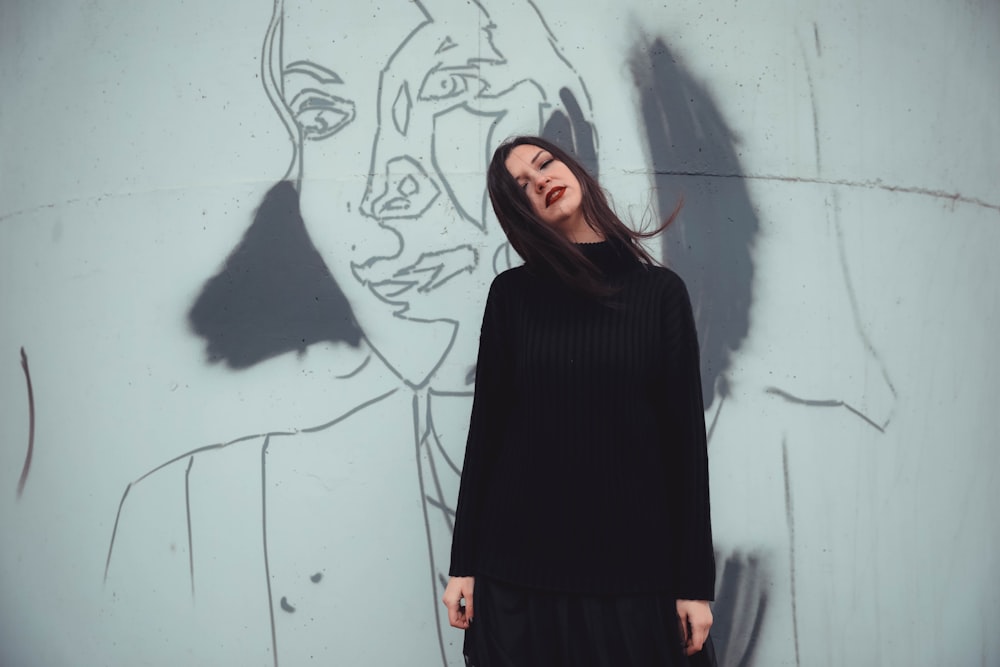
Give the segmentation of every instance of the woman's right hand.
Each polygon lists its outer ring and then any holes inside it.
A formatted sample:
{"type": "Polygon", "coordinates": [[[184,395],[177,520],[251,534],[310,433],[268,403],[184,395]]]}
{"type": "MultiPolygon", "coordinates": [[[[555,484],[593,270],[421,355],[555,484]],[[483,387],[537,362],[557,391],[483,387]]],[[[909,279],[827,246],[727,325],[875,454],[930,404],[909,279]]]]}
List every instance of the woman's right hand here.
{"type": "Polygon", "coordinates": [[[451,577],[449,581],[442,599],[448,610],[449,622],[451,626],[461,629],[468,629],[473,619],[474,612],[473,603],[474,577],[451,577]],[[460,603],[464,599],[465,603],[464,608],[460,603]]]}

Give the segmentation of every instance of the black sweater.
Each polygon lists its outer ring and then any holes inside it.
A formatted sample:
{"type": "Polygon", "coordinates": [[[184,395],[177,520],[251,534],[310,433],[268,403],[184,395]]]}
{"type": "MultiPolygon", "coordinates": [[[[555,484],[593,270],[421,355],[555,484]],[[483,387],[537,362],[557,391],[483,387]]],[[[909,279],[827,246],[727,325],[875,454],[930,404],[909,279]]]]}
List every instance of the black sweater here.
{"type": "Polygon", "coordinates": [[[618,291],[604,302],[583,296],[522,266],[498,275],[491,286],[482,324],[474,400],[454,528],[450,574],[454,576],[487,576],[531,588],[586,593],[662,592],[683,599],[713,600],[715,571],[710,521],[707,452],[696,333],[689,298],[682,280],[669,269],[643,265],[606,242],[579,246],[618,291]]]}

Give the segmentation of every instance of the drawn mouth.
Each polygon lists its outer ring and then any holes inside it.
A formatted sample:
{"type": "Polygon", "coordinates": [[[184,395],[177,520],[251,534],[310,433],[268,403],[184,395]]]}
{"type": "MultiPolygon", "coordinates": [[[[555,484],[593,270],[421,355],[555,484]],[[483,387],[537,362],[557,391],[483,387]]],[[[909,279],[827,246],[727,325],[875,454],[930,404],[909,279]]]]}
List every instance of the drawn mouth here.
{"type": "Polygon", "coordinates": [[[356,278],[364,284],[382,300],[390,303],[403,304],[416,292],[426,294],[431,293],[457,276],[472,272],[478,265],[478,253],[472,246],[464,245],[445,250],[424,252],[420,255],[415,262],[401,267],[393,259],[381,258],[371,260],[364,265],[352,265],[352,270],[356,278]]]}
{"type": "Polygon", "coordinates": [[[563,196],[566,188],[563,186],[557,186],[552,189],[547,193],[546,198],[546,207],[549,207],[563,196]]]}
{"type": "Polygon", "coordinates": [[[405,281],[387,280],[385,281],[369,283],[369,287],[380,299],[390,302],[397,301],[401,296],[412,288],[420,284],[416,281],[405,281]]]}

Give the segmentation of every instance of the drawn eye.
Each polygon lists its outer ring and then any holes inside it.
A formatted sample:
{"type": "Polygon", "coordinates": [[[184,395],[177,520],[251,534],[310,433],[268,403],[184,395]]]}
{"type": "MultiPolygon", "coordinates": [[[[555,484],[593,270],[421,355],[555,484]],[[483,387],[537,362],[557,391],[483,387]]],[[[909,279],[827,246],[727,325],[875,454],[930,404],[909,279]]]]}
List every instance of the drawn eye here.
{"type": "Polygon", "coordinates": [[[316,141],[326,139],[341,130],[355,119],[355,106],[353,101],[338,97],[314,88],[307,88],[299,92],[292,100],[289,107],[302,131],[303,139],[316,141]]]}
{"type": "Polygon", "coordinates": [[[479,78],[472,74],[450,70],[433,70],[425,77],[418,94],[418,99],[425,100],[440,100],[455,97],[468,92],[470,80],[475,81],[479,78]]]}

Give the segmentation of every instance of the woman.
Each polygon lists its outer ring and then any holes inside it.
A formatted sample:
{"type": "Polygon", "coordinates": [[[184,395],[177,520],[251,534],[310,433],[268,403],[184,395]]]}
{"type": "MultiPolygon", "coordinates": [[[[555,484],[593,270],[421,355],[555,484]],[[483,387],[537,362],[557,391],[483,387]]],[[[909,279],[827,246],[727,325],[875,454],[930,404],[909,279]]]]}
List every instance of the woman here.
{"type": "Polygon", "coordinates": [[[687,291],[677,274],[656,265],[638,241],[659,232],[678,214],[676,210],[661,228],[647,235],[629,230],[614,214],[596,180],[558,146],[538,137],[517,137],[497,148],[488,171],[488,191],[500,224],[525,265],[499,274],[489,290],[481,333],[475,395],[454,528],[450,580],[443,598],[452,626],[466,630],[466,655],[475,667],[550,665],[682,665],[703,647],[710,626],[715,572],[709,509],[707,456],[696,332],[687,291]]]}

